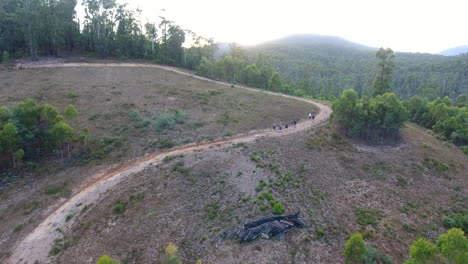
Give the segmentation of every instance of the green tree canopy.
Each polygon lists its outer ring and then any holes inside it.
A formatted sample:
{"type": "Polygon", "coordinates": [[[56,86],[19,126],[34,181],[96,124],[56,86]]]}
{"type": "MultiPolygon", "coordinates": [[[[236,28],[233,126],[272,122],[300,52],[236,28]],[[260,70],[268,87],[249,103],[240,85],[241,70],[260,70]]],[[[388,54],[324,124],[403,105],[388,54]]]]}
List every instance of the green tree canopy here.
{"type": "Polygon", "coordinates": [[[74,105],[70,104],[71,105],[68,105],[64,112],[64,116],[67,121],[76,120],[74,119],[78,118],[78,114],[79,114],[77,110],[74,105]]]}
{"type": "Polygon", "coordinates": [[[350,236],[345,245],[344,256],[345,254],[345,263],[348,264],[362,264],[366,258],[367,250],[366,244],[361,234],[357,233],[355,233],[350,236]]]}
{"type": "Polygon", "coordinates": [[[391,84],[395,67],[394,62],[394,55],[393,51],[389,48],[385,49],[381,48],[377,51],[376,56],[379,60],[378,65],[378,71],[373,83],[373,92],[374,96],[379,95],[386,93],[391,92],[391,84]]]}

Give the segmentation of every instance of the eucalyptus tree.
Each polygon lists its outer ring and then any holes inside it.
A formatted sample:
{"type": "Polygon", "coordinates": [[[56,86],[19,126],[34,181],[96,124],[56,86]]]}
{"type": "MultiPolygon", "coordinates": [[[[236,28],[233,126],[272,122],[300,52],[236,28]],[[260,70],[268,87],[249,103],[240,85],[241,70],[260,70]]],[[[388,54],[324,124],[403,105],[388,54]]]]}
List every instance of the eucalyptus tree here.
{"type": "Polygon", "coordinates": [[[379,60],[378,65],[378,71],[373,83],[373,92],[374,96],[383,94],[391,91],[391,85],[393,74],[395,68],[394,59],[395,56],[393,52],[390,48],[385,49],[381,48],[377,51],[376,56],[379,60]]]}

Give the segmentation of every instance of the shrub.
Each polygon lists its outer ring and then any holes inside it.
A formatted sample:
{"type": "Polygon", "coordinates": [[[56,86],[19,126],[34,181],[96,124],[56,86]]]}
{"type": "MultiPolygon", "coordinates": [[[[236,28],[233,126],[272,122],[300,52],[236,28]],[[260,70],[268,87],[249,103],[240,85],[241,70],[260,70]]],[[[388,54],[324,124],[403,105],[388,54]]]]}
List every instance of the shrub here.
{"type": "Polygon", "coordinates": [[[106,255],[104,255],[100,257],[96,263],[97,264],[119,264],[121,263],[113,259],[106,255]]]}
{"type": "Polygon", "coordinates": [[[125,210],[127,205],[127,201],[122,200],[118,200],[113,207],[113,209],[114,213],[118,214],[122,214],[125,210]]]}
{"type": "Polygon", "coordinates": [[[266,186],[267,185],[266,182],[265,182],[262,180],[260,180],[260,181],[256,188],[254,189],[258,192],[261,192],[266,186]]]}
{"type": "Polygon", "coordinates": [[[377,224],[377,220],[379,220],[382,216],[383,218],[383,213],[377,210],[373,209],[365,209],[359,208],[361,209],[357,209],[356,213],[357,217],[357,223],[362,226],[371,225],[375,227],[377,224]]]}
{"type": "Polygon", "coordinates": [[[143,128],[149,126],[151,123],[152,122],[148,119],[146,118],[137,123],[134,127],[137,128],[143,128]]]}
{"type": "Polygon", "coordinates": [[[176,110],[178,109],[174,110],[173,118],[176,123],[180,124],[184,123],[187,118],[187,115],[184,111],[180,110],[176,110]]]}
{"type": "Polygon", "coordinates": [[[446,234],[442,234],[438,239],[436,245],[422,238],[415,241],[410,248],[410,259],[403,263],[405,264],[448,263],[461,264],[468,263],[468,240],[462,230],[457,228],[451,228],[446,234]]]}
{"type": "Polygon", "coordinates": [[[367,249],[366,257],[364,263],[367,264],[381,263],[382,264],[392,264],[393,262],[390,258],[383,253],[379,251],[375,248],[371,246],[370,245],[367,249]]]}
{"type": "Polygon", "coordinates": [[[158,116],[157,116],[155,125],[154,125],[157,132],[160,132],[164,130],[165,129],[173,129],[175,124],[174,120],[168,115],[166,114],[162,114],[158,116]]]}
{"type": "Polygon", "coordinates": [[[286,211],[285,210],[279,201],[275,201],[273,207],[272,211],[274,215],[275,214],[278,215],[278,214],[282,214],[286,211]]]}
{"type": "Polygon", "coordinates": [[[450,262],[458,264],[468,263],[468,238],[464,234],[463,230],[456,228],[452,228],[445,234],[440,235],[437,241],[437,245],[441,252],[450,262]]]}
{"type": "Polygon", "coordinates": [[[165,249],[165,259],[164,263],[167,264],[180,264],[182,263],[178,256],[177,257],[178,249],[176,245],[174,245],[171,241],[165,249]]]}
{"type": "Polygon", "coordinates": [[[129,114],[129,119],[133,121],[138,121],[139,119],[139,114],[140,114],[138,110],[136,109],[132,111],[129,114]]]}
{"type": "Polygon", "coordinates": [[[76,93],[71,92],[67,94],[66,97],[72,99],[79,97],[75,94],[76,93]]]}
{"type": "Polygon", "coordinates": [[[261,161],[261,157],[257,155],[252,155],[251,158],[251,160],[257,163],[261,161]]]}
{"type": "Polygon", "coordinates": [[[462,229],[465,233],[468,233],[468,212],[464,212],[462,213],[454,213],[443,217],[443,225],[447,228],[454,228],[454,227],[462,229]]]}
{"type": "Polygon", "coordinates": [[[350,264],[359,264],[363,263],[366,257],[367,251],[366,244],[361,234],[357,233],[355,233],[350,236],[345,245],[344,256],[345,254],[345,263],[350,264]]]}
{"type": "Polygon", "coordinates": [[[167,148],[171,148],[175,146],[175,143],[170,140],[171,139],[164,138],[166,139],[160,139],[157,144],[159,146],[157,147],[163,149],[167,148]]]}

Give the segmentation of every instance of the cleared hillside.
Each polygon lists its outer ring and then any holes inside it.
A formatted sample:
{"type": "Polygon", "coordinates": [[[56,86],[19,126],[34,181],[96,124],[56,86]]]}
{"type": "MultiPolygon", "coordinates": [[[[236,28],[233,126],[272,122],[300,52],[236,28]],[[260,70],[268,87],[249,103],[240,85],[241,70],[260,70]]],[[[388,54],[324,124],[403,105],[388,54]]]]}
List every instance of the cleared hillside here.
{"type": "Polygon", "coordinates": [[[2,175],[0,214],[1,228],[0,259],[6,257],[19,240],[24,237],[43,219],[49,214],[55,205],[74,194],[78,186],[94,181],[91,177],[102,170],[134,158],[165,151],[170,147],[214,139],[254,130],[270,128],[273,123],[288,122],[292,119],[303,119],[310,112],[315,112],[316,108],[308,103],[291,99],[214,83],[160,69],[145,67],[118,67],[85,67],[8,70],[0,71],[0,105],[12,105],[27,98],[33,98],[42,104],[49,103],[57,106],[61,112],[69,104],[74,104],[80,113],[79,119],[71,124],[77,128],[89,127],[91,152],[100,150],[91,148],[94,141],[106,138],[105,142],[110,142],[109,152],[101,159],[90,159],[91,155],[85,157],[78,155],[69,160],[61,161],[57,156],[45,157],[34,168],[24,168],[19,175],[2,175]],[[171,113],[176,109],[185,113],[186,117],[183,123],[175,124],[172,129],[164,127],[158,131],[158,118],[165,113],[171,113]],[[131,113],[138,113],[137,118],[131,113]]]}
{"type": "Polygon", "coordinates": [[[306,263],[343,263],[343,247],[349,234],[358,231],[364,233],[367,243],[390,256],[395,263],[401,263],[408,255],[410,243],[420,236],[431,239],[446,231],[442,224],[443,215],[455,210],[466,208],[467,191],[466,164],[468,160],[456,147],[445,145],[414,125],[408,125],[403,131],[403,141],[395,146],[375,147],[348,141],[335,132],[333,126],[327,125],[319,129],[279,138],[264,139],[250,144],[236,145],[226,149],[176,156],[167,160],[160,166],[150,168],[121,183],[100,203],[90,211],[77,215],[79,222],[63,238],[74,242],[58,258],[58,263],[83,262],[91,258],[95,259],[105,253],[128,263],[145,263],[163,260],[165,247],[171,242],[178,246],[183,263],[193,263],[200,259],[205,263],[306,263]],[[272,213],[267,199],[259,198],[268,191],[284,207],[286,214],[300,212],[310,223],[310,227],[289,232],[282,239],[264,240],[243,244],[228,240],[219,240],[219,235],[226,229],[272,213]],[[126,201],[126,209],[119,214],[112,210],[119,201],[126,201]],[[447,163],[449,169],[441,171],[431,164],[447,163]],[[291,176],[290,180],[284,180],[289,171],[291,176]]]}

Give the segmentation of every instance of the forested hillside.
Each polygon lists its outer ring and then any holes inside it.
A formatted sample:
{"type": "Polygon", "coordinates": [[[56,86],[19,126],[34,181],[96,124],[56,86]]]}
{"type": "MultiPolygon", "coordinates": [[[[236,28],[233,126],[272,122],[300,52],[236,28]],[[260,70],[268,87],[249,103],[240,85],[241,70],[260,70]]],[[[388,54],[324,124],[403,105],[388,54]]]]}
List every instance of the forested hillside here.
{"type": "Polygon", "coordinates": [[[192,68],[204,57],[211,58],[216,49],[213,40],[204,38],[187,29],[183,29],[172,21],[162,16],[157,23],[153,21],[143,24],[140,11],[131,9],[115,0],[81,0],[85,10],[84,21],[79,21],[75,10],[78,0],[1,0],[0,5],[0,53],[2,62],[7,62],[14,58],[31,57],[34,61],[40,56],[59,56],[83,55],[101,58],[111,57],[121,59],[142,59],[153,60],[160,63],[192,68]],[[181,45],[190,38],[193,45],[187,49],[181,45]]]}
{"type": "MultiPolygon", "coordinates": [[[[168,18],[161,17],[156,21],[143,22],[140,10],[130,10],[126,4],[121,4],[113,0],[82,0],[85,11],[84,21],[78,21],[75,10],[78,0],[2,0],[0,4],[0,47],[1,61],[5,63],[17,58],[30,57],[34,60],[41,56],[72,56],[76,55],[100,58],[141,59],[188,68],[208,77],[301,96],[308,95],[318,98],[333,99],[346,89],[354,89],[360,95],[370,95],[372,85],[376,72],[377,59],[375,55],[377,49],[354,43],[337,37],[310,35],[297,35],[251,47],[241,47],[234,45],[229,48],[224,44],[217,45],[213,39],[205,38],[188,29],[184,29],[168,18]],[[188,42],[192,43],[189,48],[185,47],[188,42]]],[[[433,100],[447,96],[454,100],[461,94],[466,94],[468,89],[468,54],[449,57],[439,55],[416,53],[397,53],[395,57],[395,70],[390,90],[403,99],[417,95],[433,100]]]]}
{"type": "Polygon", "coordinates": [[[450,56],[455,56],[459,55],[463,53],[468,53],[468,45],[465,45],[461,46],[455,47],[448,49],[447,49],[438,53],[439,55],[450,56]]]}
{"type": "MultiPolygon", "coordinates": [[[[360,95],[370,95],[372,83],[376,73],[377,60],[375,56],[377,49],[364,46],[350,42],[340,38],[334,37],[307,35],[297,35],[247,48],[248,52],[251,56],[266,55],[274,67],[285,79],[306,84],[307,89],[306,93],[318,97],[335,97],[342,91],[349,88],[356,90],[360,95]]],[[[395,58],[395,71],[392,83],[392,91],[401,97],[407,98],[416,95],[421,95],[432,100],[436,98],[448,96],[454,99],[459,95],[468,91],[468,55],[453,57],[446,57],[438,55],[417,53],[405,53],[397,52],[395,58]]]]}

